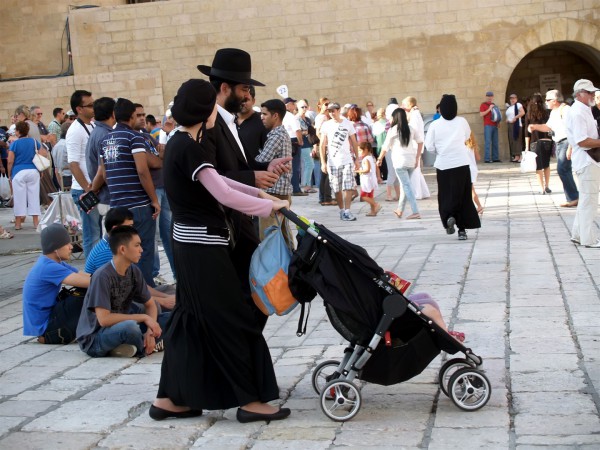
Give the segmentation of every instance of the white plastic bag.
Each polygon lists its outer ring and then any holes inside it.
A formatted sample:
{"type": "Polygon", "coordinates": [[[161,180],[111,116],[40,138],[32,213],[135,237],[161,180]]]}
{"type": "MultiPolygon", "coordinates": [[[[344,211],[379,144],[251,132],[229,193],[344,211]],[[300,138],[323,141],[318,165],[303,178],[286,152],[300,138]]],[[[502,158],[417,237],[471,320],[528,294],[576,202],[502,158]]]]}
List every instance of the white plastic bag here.
{"type": "Polygon", "coordinates": [[[64,193],[60,192],[51,194],[53,200],[41,219],[37,231],[39,232],[49,225],[55,223],[60,223],[67,228],[70,235],[77,235],[81,230],[81,217],[78,209],[70,193],[64,193]]]}
{"type": "Polygon", "coordinates": [[[11,192],[10,185],[8,178],[9,177],[4,176],[0,176],[0,199],[8,200],[11,196],[11,192]]]}
{"type": "Polygon", "coordinates": [[[536,172],[536,160],[537,156],[534,152],[528,151],[523,151],[520,164],[520,169],[522,173],[532,172],[536,172]]]}
{"type": "Polygon", "coordinates": [[[419,166],[419,167],[415,168],[410,176],[410,181],[412,189],[416,199],[425,199],[430,197],[430,192],[428,186],[424,177],[419,166]]]}

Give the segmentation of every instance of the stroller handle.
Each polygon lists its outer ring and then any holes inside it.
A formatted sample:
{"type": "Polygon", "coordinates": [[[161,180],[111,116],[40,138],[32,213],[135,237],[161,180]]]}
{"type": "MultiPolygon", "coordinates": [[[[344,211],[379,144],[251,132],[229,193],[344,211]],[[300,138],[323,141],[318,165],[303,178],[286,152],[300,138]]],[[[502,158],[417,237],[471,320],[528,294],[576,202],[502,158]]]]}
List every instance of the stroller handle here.
{"type": "Polygon", "coordinates": [[[281,208],[279,211],[282,215],[306,232],[316,237],[318,233],[307,223],[303,220],[296,214],[292,211],[286,208],[281,208]]]}

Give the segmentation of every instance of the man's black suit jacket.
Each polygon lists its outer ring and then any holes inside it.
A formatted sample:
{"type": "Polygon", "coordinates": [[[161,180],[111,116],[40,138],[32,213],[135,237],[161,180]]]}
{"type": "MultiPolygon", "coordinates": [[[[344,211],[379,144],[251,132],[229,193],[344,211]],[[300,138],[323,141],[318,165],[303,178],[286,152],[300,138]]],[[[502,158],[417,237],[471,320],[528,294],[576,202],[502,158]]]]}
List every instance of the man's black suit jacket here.
{"type": "MultiPolygon", "coordinates": [[[[217,113],[217,118],[212,136],[215,140],[216,152],[216,168],[219,173],[231,179],[250,186],[255,186],[255,178],[253,170],[248,163],[234,137],[221,115],[217,113]]],[[[260,242],[259,238],[251,218],[241,212],[225,208],[228,219],[233,227],[235,246],[232,251],[231,258],[241,283],[248,304],[254,305],[250,296],[249,277],[250,260],[254,251],[260,242]]],[[[266,322],[266,317],[256,308],[256,317],[262,329],[266,322]]]]}

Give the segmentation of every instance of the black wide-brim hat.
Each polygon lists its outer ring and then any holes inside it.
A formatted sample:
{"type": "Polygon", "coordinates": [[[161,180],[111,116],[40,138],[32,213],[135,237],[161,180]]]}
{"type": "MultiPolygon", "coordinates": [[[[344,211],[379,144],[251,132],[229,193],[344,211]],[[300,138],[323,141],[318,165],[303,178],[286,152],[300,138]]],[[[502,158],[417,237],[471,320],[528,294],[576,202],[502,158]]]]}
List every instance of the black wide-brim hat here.
{"type": "Polygon", "coordinates": [[[198,65],[197,67],[200,72],[212,78],[216,78],[241,84],[256,86],[265,86],[264,84],[251,78],[251,59],[250,54],[242,50],[233,48],[218,49],[213,59],[212,66],[198,65]]]}

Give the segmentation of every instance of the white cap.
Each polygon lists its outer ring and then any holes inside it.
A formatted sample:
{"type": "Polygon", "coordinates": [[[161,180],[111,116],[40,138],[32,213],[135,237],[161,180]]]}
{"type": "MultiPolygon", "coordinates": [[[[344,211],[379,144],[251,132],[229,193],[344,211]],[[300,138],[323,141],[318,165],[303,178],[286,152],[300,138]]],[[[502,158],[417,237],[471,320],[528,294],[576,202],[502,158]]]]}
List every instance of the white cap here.
{"type": "Polygon", "coordinates": [[[165,112],[165,116],[168,118],[171,118],[172,116],[172,114],[171,109],[167,109],[165,112]]]}
{"type": "Polygon", "coordinates": [[[579,90],[584,90],[590,92],[600,91],[600,88],[595,87],[592,82],[586,79],[581,79],[577,81],[576,81],[573,88],[574,92],[581,91],[579,90]]]}

